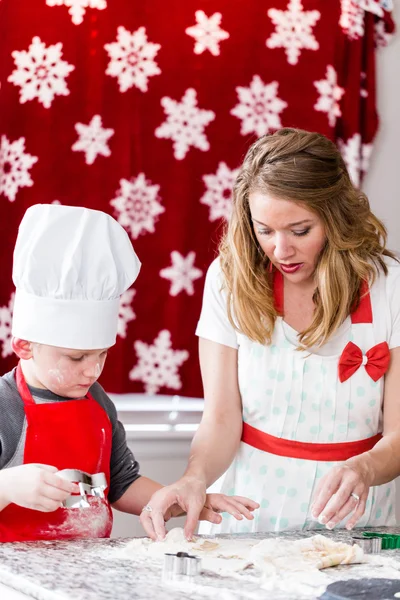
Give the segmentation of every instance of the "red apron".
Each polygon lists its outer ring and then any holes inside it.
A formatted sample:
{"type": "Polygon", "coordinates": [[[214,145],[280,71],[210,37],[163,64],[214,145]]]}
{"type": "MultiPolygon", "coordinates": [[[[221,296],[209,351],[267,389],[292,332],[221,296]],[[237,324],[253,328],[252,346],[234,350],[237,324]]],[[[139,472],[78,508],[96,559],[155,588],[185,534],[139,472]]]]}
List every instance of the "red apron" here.
{"type": "MultiPolygon", "coordinates": [[[[104,472],[108,483],[105,493],[106,499],[109,487],[112,428],[108,415],[89,393],[83,399],[41,404],[36,404],[25,381],[20,364],[16,371],[17,388],[24,403],[27,426],[23,464],[38,463],[55,466],[59,469],[77,469],[92,474],[104,472]]],[[[90,508],[60,508],[52,512],[43,512],[25,508],[12,504],[0,512],[0,542],[14,541],[109,537],[112,529],[112,512],[108,500],[88,495],[90,508]]]]}

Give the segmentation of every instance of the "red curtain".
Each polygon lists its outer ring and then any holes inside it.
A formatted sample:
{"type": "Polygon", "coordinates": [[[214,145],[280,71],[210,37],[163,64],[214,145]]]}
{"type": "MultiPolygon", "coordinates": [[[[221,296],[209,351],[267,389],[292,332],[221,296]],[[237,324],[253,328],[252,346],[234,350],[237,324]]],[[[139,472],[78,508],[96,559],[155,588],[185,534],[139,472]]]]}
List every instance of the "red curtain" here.
{"type": "Polygon", "coordinates": [[[251,0],[247,2],[192,0],[150,0],[138,3],[127,0],[0,0],[0,197],[1,207],[0,336],[1,372],[7,372],[16,362],[10,347],[10,324],[13,296],[11,274],[13,249],[19,222],[30,204],[58,202],[100,209],[113,215],[126,229],[144,266],[136,283],[122,298],[118,342],[110,353],[101,382],[110,393],[142,392],[202,396],[195,329],[200,310],[205,271],[215,254],[223,220],[229,216],[232,182],[245,152],[253,139],[286,125],[322,132],[339,144],[356,185],[365,171],[377,128],[375,62],[375,46],[385,44],[393,30],[390,0],[251,0]]]}

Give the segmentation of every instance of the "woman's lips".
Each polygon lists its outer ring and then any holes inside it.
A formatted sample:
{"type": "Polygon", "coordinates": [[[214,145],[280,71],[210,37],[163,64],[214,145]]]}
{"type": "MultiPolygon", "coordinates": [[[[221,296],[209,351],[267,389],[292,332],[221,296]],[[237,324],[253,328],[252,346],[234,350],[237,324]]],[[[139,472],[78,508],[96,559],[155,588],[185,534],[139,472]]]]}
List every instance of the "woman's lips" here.
{"type": "Polygon", "coordinates": [[[284,273],[291,273],[289,274],[296,272],[302,267],[304,263],[298,263],[284,264],[280,263],[280,267],[284,273]]]}

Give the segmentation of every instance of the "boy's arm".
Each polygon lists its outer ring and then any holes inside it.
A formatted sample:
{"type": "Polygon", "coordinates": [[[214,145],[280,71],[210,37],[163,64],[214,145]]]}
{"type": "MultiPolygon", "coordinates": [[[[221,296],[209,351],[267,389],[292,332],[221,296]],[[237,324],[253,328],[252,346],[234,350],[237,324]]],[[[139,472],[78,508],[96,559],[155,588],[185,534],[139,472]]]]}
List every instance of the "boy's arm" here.
{"type": "Polygon", "coordinates": [[[112,504],[113,508],[123,512],[139,515],[144,507],[155,492],[163,487],[162,485],[144,476],[141,476],[133,482],[119,499],[112,504]]]}
{"type": "MultiPolygon", "coordinates": [[[[124,426],[118,419],[116,407],[98,382],[91,387],[90,391],[95,400],[99,403],[108,414],[112,427],[112,441],[110,463],[110,482],[108,494],[108,501],[117,508],[116,504],[124,495],[133,483],[141,479],[139,471],[139,464],[128,446],[124,426]]],[[[133,510],[127,511],[133,513],[133,510]]],[[[153,489],[159,489],[158,487],[153,489]]]]}

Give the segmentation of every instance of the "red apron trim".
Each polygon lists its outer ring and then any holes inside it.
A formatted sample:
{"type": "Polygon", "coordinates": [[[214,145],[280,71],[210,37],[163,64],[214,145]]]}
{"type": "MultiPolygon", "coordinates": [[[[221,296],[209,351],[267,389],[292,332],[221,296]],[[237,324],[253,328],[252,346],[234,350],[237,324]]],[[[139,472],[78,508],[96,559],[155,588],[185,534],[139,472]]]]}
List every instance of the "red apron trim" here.
{"type": "MultiPolygon", "coordinates": [[[[353,324],[366,323],[372,323],[372,310],[369,289],[367,282],[363,281],[360,290],[360,302],[358,306],[351,314],[351,321],[353,324]]],[[[275,269],[273,275],[273,288],[275,308],[279,315],[283,316],[284,300],[284,279],[282,274],[279,270],[275,269]]]]}
{"type": "Polygon", "coordinates": [[[284,282],[282,273],[279,270],[275,269],[273,273],[273,286],[274,302],[275,308],[279,315],[283,316],[284,298],[284,282]]]}
{"type": "Polygon", "coordinates": [[[358,306],[351,314],[351,320],[352,324],[369,323],[373,322],[371,302],[370,298],[369,287],[366,281],[361,282],[360,295],[360,301],[358,306]]]}
{"type": "Polygon", "coordinates": [[[371,450],[382,437],[380,433],[370,438],[359,440],[353,442],[335,443],[311,443],[295,441],[276,437],[261,431],[253,427],[244,422],[241,441],[257,449],[277,455],[286,457],[317,461],[334,462],[343,461],[367,451],[371,450]]]}

